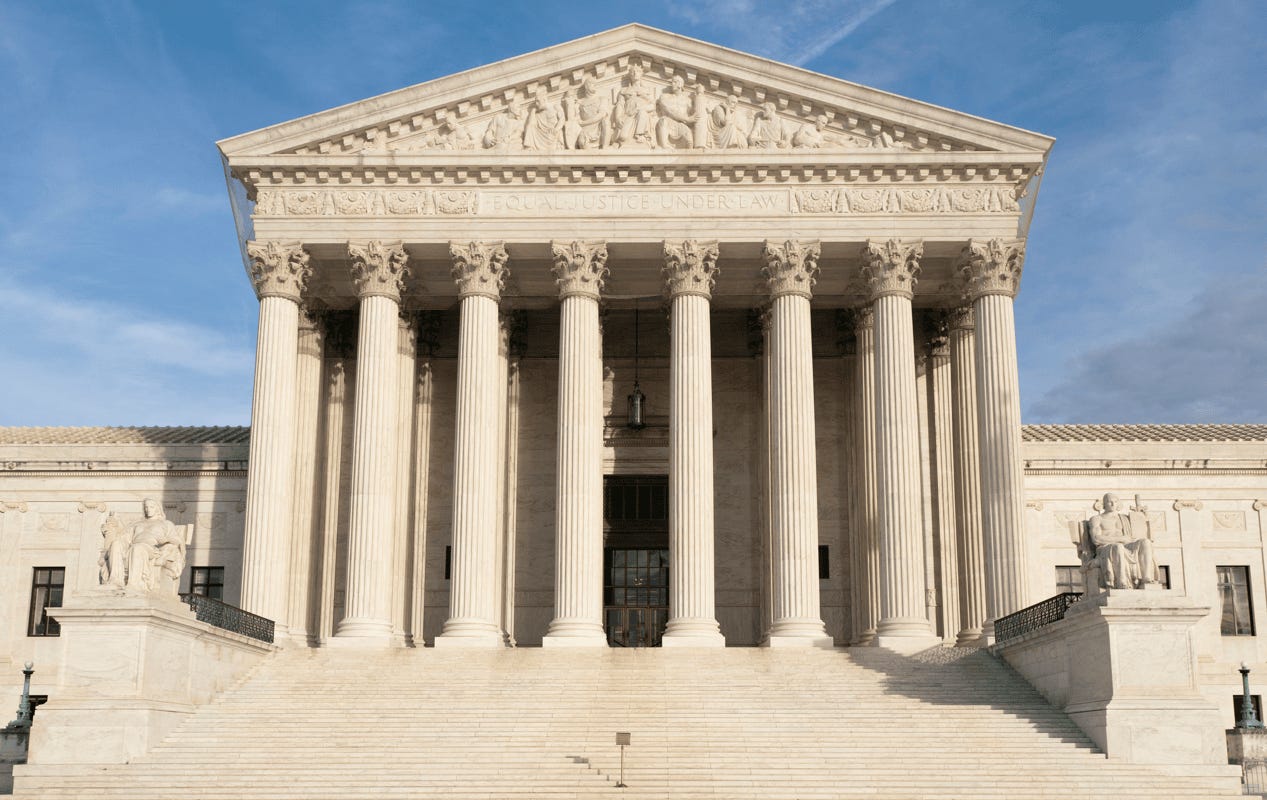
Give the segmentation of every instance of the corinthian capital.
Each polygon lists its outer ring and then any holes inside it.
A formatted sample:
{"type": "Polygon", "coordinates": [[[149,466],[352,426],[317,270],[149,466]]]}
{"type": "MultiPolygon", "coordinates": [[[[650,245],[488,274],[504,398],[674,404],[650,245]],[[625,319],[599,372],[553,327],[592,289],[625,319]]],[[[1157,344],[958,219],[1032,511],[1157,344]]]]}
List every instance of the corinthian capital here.
{"type": "Polygon", "coordinates": [[[606,264],[608,258],[606,243],[602,241],[590,241],[577,240],[568,242],[552,241],[553,266],[552,270],[559,288],[560,297],[581,296],[599,300],[608,271],[606,264]]]}
{"type": "Polygon", "coordinates": [[[366,242],[349,242],[348,249],[351,262],[351,275],[359,297],[380,296],[388,297],[398,302],[404,289],[410,271],[407,265],[408,255],[401,241],[389,242],[375,240],[366,242]]]}
{"type": "Polygon", "coordinates": [[[257,295],[260,299],[270,296],[283,297],[298,303],[306,287],[311,271],[309,254],[304,249],[301,242],[253,241],[247,243],[247,252],[250,262],[250,277],[257,295]]]}
{"type": "Polygon", "coordinates": [[[946,313],[946,320],[948,331],[971,330],[975,329],[975,314],[972,306],[968,305],[950,309],[946,313]]]}
{"type": "Polygon", "coordinates": [[[862,277],[867,284],[871,300],[891,294],[912,299],[916,282],[921,269],[919,262],[923,254],[923,241],[901,241],[894,238],[882,241],[868,240],[863,249],[862,277]]]}
{"type": "Polygon", "coordinates": [[[779,243],[766,240],[763,249],[763,258],[765,265],[762,271],[767,280],[771,299],[784,295],[799,295],[808,299],[812,297],[812,287],[816,282],[821,246],[819,240],[789,240],[779,243]]]}
{"type": "Polygon", "coordinates": [[[719,248],[717,240],[679,240],[663,242],[664,266],[662,270],[667,292],[671,298],[682,295],[698,295],[710,298],[718,270],[717,263],[719,248]]]}
{"type": "Polygon", "coordinates": [[[963,280],[964,296],[970,302],[987,295],[1004,295],[1014,298],[1019,288],[1025,252],[1025,240],[992,239],[988,240],[971,240],[962,252],[957,271],[963,280]]]}
{"type": "Polygon", "coordinates": [[[498,302],[508,270],[506,266],[509,257],[502,242],[470,242],[450,242],[450,253],[453,260],[452,275],[458,287],[460,297],[483,296],[498,302]]]}

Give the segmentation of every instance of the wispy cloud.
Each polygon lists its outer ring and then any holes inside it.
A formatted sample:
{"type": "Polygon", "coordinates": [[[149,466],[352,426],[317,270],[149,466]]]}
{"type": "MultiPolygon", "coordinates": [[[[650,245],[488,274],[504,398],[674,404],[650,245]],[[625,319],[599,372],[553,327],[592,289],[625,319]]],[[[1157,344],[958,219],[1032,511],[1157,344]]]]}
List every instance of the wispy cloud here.
{"type": "Polygon", "coordinates": [[[892,5],[897,0],[809,0],[805,2],[757,2],[753,0],[704,0],[690,4],[674,4],[669,7],[670,14],[696,25],[722,32],[731,46],[803,67],[824,55],[875,15],[892,5]]]}

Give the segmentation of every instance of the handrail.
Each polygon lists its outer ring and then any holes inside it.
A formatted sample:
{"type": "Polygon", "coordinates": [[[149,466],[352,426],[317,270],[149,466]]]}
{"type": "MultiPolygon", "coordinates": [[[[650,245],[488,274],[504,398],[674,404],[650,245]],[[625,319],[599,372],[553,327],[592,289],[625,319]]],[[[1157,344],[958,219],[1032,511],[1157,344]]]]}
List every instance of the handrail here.
{"type": "Polygon", "coordinates": [[[270,643],[274,643],[275,629],[274,621],[204,595],[192,593],[179,594],[181,600],[190,606],[198,620],[227,631],[270,643]]]}
{"type": "Polygon", "coordinates": [[[995,642],[999,643],[1016,638],[1064,618],[1068,609],[1082,598],[1082,592],[1065,592],[998,619],[995,624],[995,642]]]}

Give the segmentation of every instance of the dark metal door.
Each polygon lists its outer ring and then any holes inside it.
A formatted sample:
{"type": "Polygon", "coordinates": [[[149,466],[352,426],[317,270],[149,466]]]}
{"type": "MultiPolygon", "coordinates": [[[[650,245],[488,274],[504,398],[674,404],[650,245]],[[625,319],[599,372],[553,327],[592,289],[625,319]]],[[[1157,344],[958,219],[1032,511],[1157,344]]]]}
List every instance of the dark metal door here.
{"type": "Polygon", "coordinates": [[[659,647],[669,613],[668,581],[669,555],[667,548],[624,548],[610,547],[605,549],[604,581],[605,625],[609,645],[615,647],[659,647]]]}

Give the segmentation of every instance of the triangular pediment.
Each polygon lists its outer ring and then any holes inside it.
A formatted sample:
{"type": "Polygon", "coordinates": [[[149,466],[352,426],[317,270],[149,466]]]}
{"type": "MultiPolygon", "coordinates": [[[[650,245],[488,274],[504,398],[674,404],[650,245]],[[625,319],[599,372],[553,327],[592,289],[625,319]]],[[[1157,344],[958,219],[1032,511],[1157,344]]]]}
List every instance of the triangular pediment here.
{"type": "Polygon", "coordinates": [[[221,141],[218,145],[233,165],[281,156],[321,162],[323,156],[378,156],[459,159],[466,153],[474,163],[511,153],[518,157],[599,155],[596,151],[663,155],[676,150],[709,151],[715,155],[765,156],[777,151],[872,152],[898,158],[907,153],[1045,154],[1053,141],[1048,137],[648,27],[629,25],[221,141]]]}

